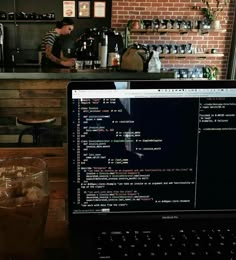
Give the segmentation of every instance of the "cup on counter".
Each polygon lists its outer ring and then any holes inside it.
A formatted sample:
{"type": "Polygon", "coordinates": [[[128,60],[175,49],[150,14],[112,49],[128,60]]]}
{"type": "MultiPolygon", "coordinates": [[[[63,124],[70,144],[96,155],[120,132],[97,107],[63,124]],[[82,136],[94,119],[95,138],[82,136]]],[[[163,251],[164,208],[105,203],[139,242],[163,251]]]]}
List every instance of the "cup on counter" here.
{"type": "Polygon", "coordinates": [[[83,70],[84,66],[84,61],[82,60],[76,60],[75,63],[75,70],[83,70]]]}
{"type": "Polygon", "coordinates": [[[94,60],[94,68],[96,69],[100,68],[101,64],[101,60],[94,60]]]}
{"type": "Polygon", "coordinates": [[[18,158],[11,158],[0,161],[0,259],[9,260],[30,260],[32,259],[39,260],[43,259],[44,235],[45,226],[48,212],[49,197],[47,165],[45,161],[39,158],[31,157],[20,157],[18,158]]]}

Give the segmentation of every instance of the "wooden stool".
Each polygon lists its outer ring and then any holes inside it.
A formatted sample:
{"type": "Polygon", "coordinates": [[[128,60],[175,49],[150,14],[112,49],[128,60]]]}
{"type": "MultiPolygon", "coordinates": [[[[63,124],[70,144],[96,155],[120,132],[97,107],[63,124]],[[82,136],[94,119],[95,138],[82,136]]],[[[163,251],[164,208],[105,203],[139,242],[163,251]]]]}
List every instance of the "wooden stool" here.
{"type": "Polygon", "coordinates": [[[21,144],[23,135],[27,134],[31,134],[33,137],[33,144],[37,145],[40,144],[40,135],[44,132],[48,130],[48,126],[56,121],[56,118],[45,115],[25,115],[27,116],[19,117],[17,119],[17,123],[24,125],[26,125],[31,126],[31,127],[24,129],[20,134],[18,139],[18,143],[21,144]]]}

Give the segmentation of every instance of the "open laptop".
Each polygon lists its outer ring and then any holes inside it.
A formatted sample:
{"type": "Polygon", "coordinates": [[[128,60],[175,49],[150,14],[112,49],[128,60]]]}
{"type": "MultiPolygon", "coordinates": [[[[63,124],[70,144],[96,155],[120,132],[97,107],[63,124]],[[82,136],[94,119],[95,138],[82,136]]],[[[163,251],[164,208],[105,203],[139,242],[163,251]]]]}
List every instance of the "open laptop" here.
{"type": "Polygon", "coordinates": [[[68,213],[72,259],[230,259],[234,259],[236,247],[236,230],[235,226],[236,206],[236,81],[165,81],[125,80],[121,81],[101,80],[70,82],[67,89],[68,124],[68,213]],[[171,250],[176,244],[178,249],[171,250]],[[134,239],[129,246],[130,239],[134,239]],[[154,237],[157,241],[151,242],[154,237]],[[180,237],[183,241],[177,242],[180,237]]]}

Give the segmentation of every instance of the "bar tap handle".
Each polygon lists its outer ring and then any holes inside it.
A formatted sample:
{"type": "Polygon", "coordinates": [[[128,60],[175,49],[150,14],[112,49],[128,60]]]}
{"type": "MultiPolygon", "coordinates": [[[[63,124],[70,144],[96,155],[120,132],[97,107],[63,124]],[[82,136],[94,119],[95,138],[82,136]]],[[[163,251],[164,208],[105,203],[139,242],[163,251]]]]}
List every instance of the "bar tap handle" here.
{"type": "Polygon", "coordinates": [[[0,62],[2,66],[4,63],[4,46],[3,48],[4,44],[4,31],[3,24],[0,24],[0,62]]]}
{"type": "Polygon", "coordinates": [[[0,45],[3,45],[4,37],[4,33],[3,24],[0,24],[0,45]]]}

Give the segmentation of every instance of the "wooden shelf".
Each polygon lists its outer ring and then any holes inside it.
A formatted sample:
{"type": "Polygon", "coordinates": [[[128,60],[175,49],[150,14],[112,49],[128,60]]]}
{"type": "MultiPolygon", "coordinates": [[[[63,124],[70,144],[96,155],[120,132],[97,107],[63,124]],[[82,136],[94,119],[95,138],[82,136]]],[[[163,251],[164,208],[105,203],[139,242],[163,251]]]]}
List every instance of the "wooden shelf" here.
{"type": "Polygon", "coordinates": [[[186,81],[193,80],[191,81],[197,80],[195,81],[204,80],[209,80],[206,78],[201,77],[203,78],[178,78],[178,80],[188,80],[186,81]]]}
{"type": "Polygon", "coordinates": [[[199,33],[197,32],[202,33],[213,33],[211,32],[215,33],[213,32],[220,33],[224,33],[228,30],[224,29],[201,29],[203,30],[197,29],[192,29],[191,31],[195,33],[199,33]]]}
{"type": "Polygon", "coordinates": [[[212,54],[206,53],[196,53],[194,54],[160,54],[159,57],[162,58],[205,58],[212,57],[210,58],[215,57],[222,57],[225,55],[221,53],[212,54]]]}
{"type": "Polygon", "coordinates": [[[188,30],[172,29],[131,29],[130,32],[133,33],[168,33],[166,32],[175,33],[186,33],[190,31],[188,30]]]}
{"type": "Polygon", "coordinates": [[[189,33],[205,33],[214,32],[223,33],[227,31],[224,29],[217,30],[209,29],[203,29],[205,30],[197,29],[132,29],[131,28],[130,33],[162,33],[160,34],[169,33],[178,33],[182,34],[189,33]]]}

